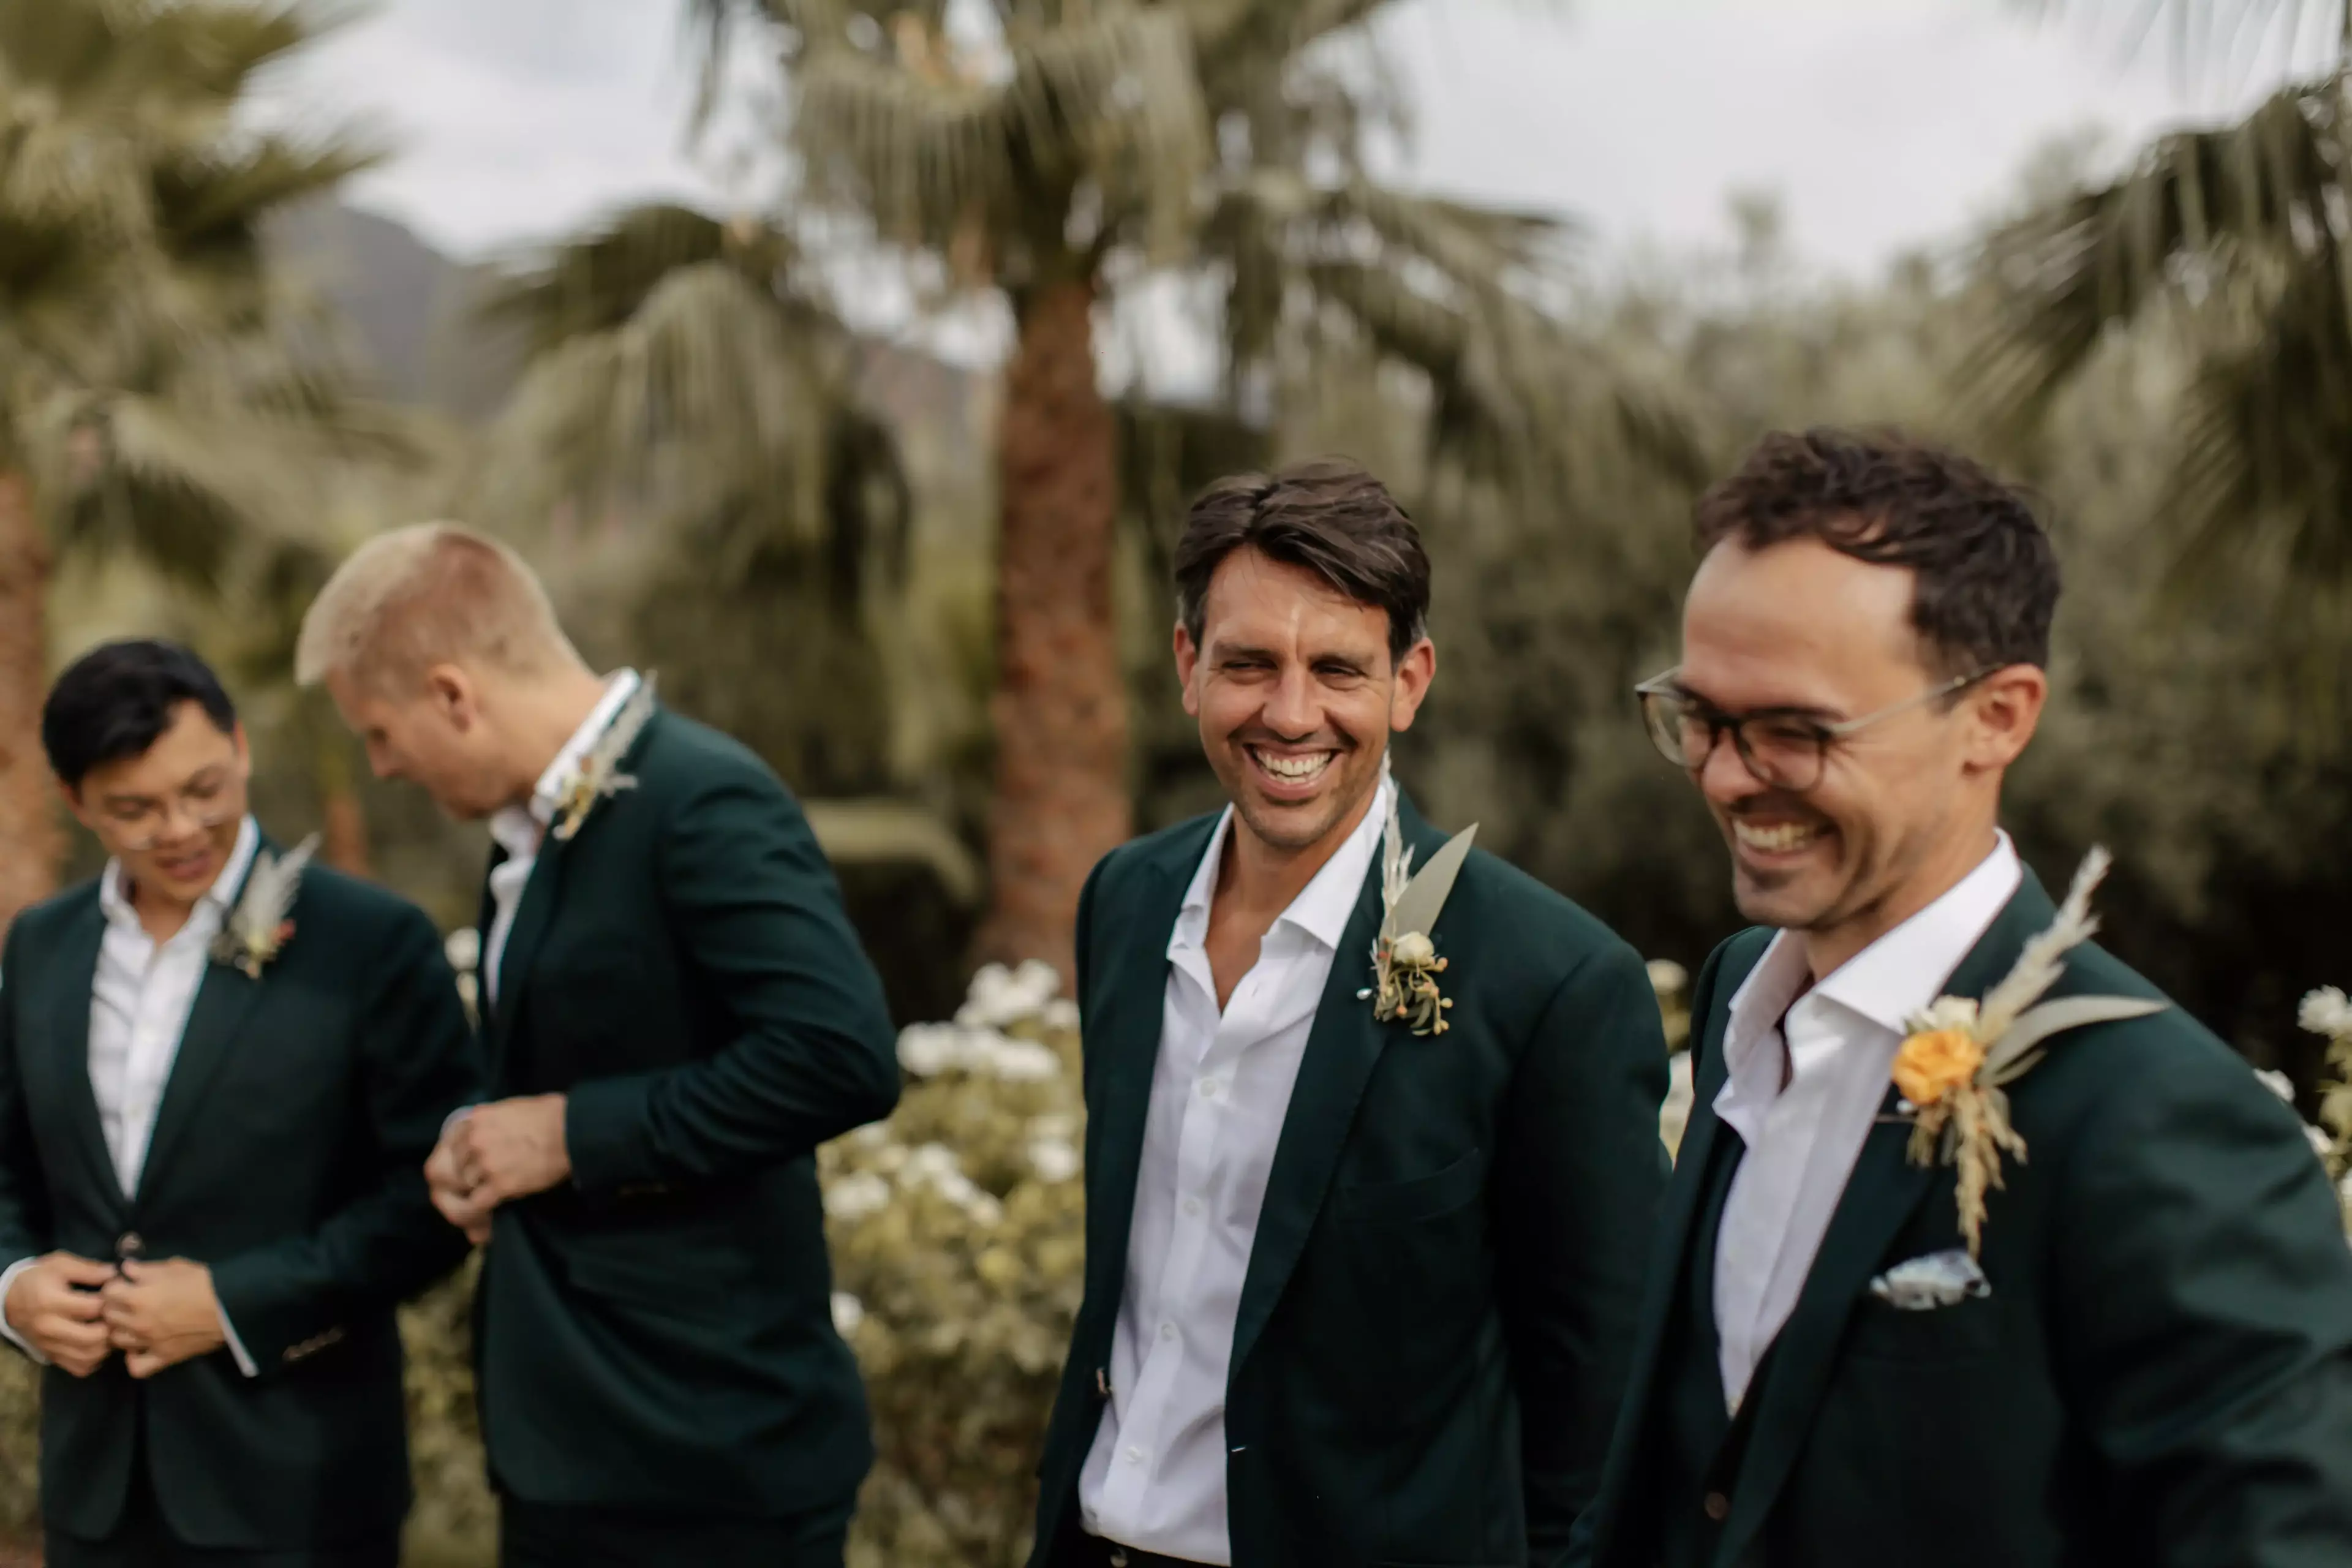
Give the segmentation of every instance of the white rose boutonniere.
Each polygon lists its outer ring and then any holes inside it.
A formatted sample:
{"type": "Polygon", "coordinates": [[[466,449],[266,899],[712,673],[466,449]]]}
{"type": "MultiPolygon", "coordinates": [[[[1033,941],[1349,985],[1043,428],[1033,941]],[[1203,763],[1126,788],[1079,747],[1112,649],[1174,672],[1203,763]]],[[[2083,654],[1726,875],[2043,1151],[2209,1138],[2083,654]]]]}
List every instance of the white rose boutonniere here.
{"type": "Polygon", "coordinates": [[[1431,933],[1477,831],[1475,824],[1449,839],[1417,875],[1411,872],[1412,851],[1403,846],[1397,793],[1392,784],[1382,844],[1382,894],[1384,916],[1373,950],[1374,984],[1358,993],[1360,999],[1371,999],[1376,1021],[1405,1021],[1416,1037],[1442,1035],[1450,1026],[1443,1015],[1454,1003],[1442,994],[1436,978],[1449,967],[1449,960],[1438,954],[1431,933]]]}
{"type": "Polygon", "coordinates": [[[256,980],[294,934],[294,923],[289,917],[303,873],[320,840],[315,832],[281,858],[264,849],[257,851],[240,899],[211,947],[210,957],[256,980]]]}

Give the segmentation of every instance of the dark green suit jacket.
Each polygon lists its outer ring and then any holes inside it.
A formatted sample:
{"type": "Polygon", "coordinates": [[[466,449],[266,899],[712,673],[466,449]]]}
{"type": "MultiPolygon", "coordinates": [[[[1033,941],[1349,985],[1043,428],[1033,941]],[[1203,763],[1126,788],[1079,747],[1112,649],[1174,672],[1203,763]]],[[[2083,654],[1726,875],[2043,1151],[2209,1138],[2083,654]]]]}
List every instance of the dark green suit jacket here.
{"type": "Polygon", "coordinates": [[[220,963],[207,967],[182,1037],[134,1197],[121,1194],[102,1134],[87,1060],[93,978],[105,922],[95,881],[21,913],[9,931],[0,977],[0,1267],[58,1249],[110,1262],[127,1233],[151,1260],[182,1256],[209,1264],[224,1311],[260,1373],[246,1379],[226,1348],[135,1383],[117,1355],[84,1381],[51,1368],[42,1382],[41,1504],[48,1527],[88,1539],[108,1536],[121,1519],[142,1433],[157,1501],[174,1536],[194,1544],[250,1550],[294,1550],[397,1531],[410,1498],[396,1305],[455,1267],[467,1247],[430,1206],[421,1172],[446,1115],[478,1091],[474,1044],[438,936],[422,912],[382,890],[315,867],[306,870],[291,914],[297,931],[256,980],[220,963]]]}
{"type": "MultiPolygon", "coordinates": [[[[2326,1177],[2294,1118],[2223,1044],[2178,1010],[2066,1033],[2010,1094],[2029,1161],[2005,1160],[2006,1190],[1991,1193],[1980,1258],[1990,1296],[1930,1310],[1899,1310],[1868,1293],[1871,1279],[1905,1260],[1960,1247],[1952,1170],[1910,1165],[1894,1097],[1863,1150],[1794,1311],[1769,1353],[1737,1424],[1695,1445],[1706,1415],[1725,1426],[1709,1299],[1716,1225],[1742,1144],[1714,1115],[1730,1000],[1769,940],[1754,931],[1717,950],[1695,989],[1696,1098],[1652,1271],[1632,1385],[1580,1559],[1602,1567],[2084,1568],[2312,1568],[2352,1563],[2352,1260],[2326,1177]]],[[[2053,915],[2051,900],[2032,876],[1943,990],[1981,997],[2053,915]]],[[[2052,995],[2158,994],[2103,950],[2077,948],[2052,995]]]]}
{"type": "MultiPolygon", "coordinates": [[[[1472,853],[1432,934],[1450,964],[1441,984],[1454,1004],[1444,1036],[1415,1038],[1403,1023],[1376,1024],[1364,999],[1381,910],[1377,865],[1367,879],[1315,1016],[1276,1151],[1238,1310],[1225,1410],[1231,1542],[1236,1568],[1347,1568],[1360,1564],[1519,1564],[1559,1550],[1594,1486],[1633,1337],[1641,1268],[1666,1167],[1656,1128],[1666,1063],[1658,1010],[1643,965],[1629,946],[1566,900],[1488,855],[1472,853]]],[[[1076,1484],[1103,1412],[1097,1374],[1110,1364],[1150,1094],[1160,1042],[1171,931],[1216,820],[1211,816],[1128,845],[1097,866],[1082,898],[1077,938],[1087,1106],[1087,1286],[1043,1458],[1036,1565],[1070,1562],[1080,1542],[1076,1484]]],[[[1421,864],[1444,841],[1406,806],[1404,826],[1421,864]]]]}
{"type": "Polygon", "coordinates": [[[893,1031],[877,980],[845,916],[834,877],[800,810],[767,766],[727,737],[667,711],[657,713],[622,764],[638,784],[599,802],[571,841],[546,838],[521,897],[485,1026],[498,1096],[565,1092],[572,1183],[498,1211],[483,1277],[478,1328],[481,1405],[492,1475],[503,1491],[534,1503],[657,1508],[746,1516],[791,1514],[845,1499],[871,1464],[871,1438],[858,1370],[831,1321],[831,1278],[813,1153],[819,1143],[891,1111],[900,1086],[893,1031]]]}

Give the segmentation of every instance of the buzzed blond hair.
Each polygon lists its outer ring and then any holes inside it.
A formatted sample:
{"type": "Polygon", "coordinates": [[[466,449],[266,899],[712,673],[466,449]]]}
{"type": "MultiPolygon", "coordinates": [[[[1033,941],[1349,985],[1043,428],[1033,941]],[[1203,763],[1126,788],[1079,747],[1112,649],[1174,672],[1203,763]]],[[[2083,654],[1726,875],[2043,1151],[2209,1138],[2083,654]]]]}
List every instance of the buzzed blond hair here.
{"type": "Polygon", "coordinates": [[[529,679],[581,664],[536,574],[509,546],[452,523],[436,521],[399,528],[369,540],[336,571],[306,612],[296,648],[297,684],[309,688],[337,673],[376,696],[412,693],[435,664],[475,663],[529,679]]]}

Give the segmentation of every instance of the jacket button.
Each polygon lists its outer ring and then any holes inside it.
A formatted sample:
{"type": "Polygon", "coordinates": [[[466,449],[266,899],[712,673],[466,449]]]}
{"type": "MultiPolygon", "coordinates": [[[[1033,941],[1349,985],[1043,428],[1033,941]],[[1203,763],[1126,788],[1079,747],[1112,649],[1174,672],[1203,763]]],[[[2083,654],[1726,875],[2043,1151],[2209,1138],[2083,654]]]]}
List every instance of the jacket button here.
{"type": "Polygon", "coordinates": [[[143,1244],[137,1232],[126,1232],[116,1243],[116,1253],[119,1260],[137,1259],[142,1253],[143,1244]]]}
{"type": "Polygon", "coordinates": [[[1701,1510],[1710,1521],[1719,1523],[1726,1520],[1729,1511],[1729,1499],[1721,1491],[1709,1491],[1704,1498],[1701,1510]]]}

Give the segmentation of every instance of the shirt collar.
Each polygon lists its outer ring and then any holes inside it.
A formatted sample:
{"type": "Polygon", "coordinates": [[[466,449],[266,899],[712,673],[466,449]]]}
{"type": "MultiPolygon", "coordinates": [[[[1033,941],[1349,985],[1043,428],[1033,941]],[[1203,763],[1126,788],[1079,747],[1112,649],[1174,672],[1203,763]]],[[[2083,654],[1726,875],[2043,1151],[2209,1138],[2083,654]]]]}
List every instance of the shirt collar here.
{"type": "MultiPolygon", "coordinates": [[[[2000,832],[1993,850],[1970,873],[1924,909],[1885,934],[1819,984],[1818,994],[1899,1037],[1909,1017],[1930,1003],[2012,898],[2022,881],[2022,867],[2007,833],[2000,832]]],[[[1782,930],[1731,999],[1725,1039],[1726,1065],[1735,1070],[1803,992],[1809,974],[1801,934],[1782,930]]]]}
{"type": "MultiPolygon", "coordinates": [[[[242,820],[229,858],[213,884],[197,899],[196,912],[225,913],[230,900],[240,888],[258,851],[260,837],[257,820],[249,812],[242,820]]],[[[109,921],[117,925],[137,925],[139,918],[131,899],[125,871],[119,858],[109,858],[99,883],[100,908],[109,921]]]]}
{"type": "Polygon", "coordinates": [[[505,807],[493,815],[489,826],[493,837],[512,858],[535,854],[542,830],[552,821],[562,794],[572,776],[642,684],[635,669],[623,668],[608,678],[604,695],[541,773],[527,804],[505,807]]]}
{"type": "MultiPolygon", "coordinates": [[[[1363,819],[1274,923],[1290,925],[1336,952],[1372,867],[1396,784],[1384,776],[1363,819]]],[[[1234,816],[1229,805],[1219,820],[1186,894],[1171,939],[1171,952],[1180,947],[1196,948],[1205,943],[1208,916],[1234,816]]]]}

